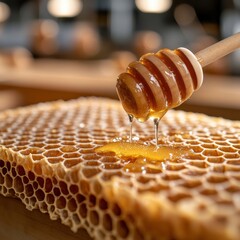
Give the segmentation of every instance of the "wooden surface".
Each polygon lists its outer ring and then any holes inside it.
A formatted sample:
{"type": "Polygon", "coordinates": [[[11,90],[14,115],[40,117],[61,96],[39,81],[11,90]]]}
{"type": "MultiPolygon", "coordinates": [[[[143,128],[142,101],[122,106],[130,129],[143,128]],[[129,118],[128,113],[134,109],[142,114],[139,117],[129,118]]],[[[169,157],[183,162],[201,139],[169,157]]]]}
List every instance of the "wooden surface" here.
{"type": "Polygon", "coordinates": [[[198,91],[194,92],[190,99],[180,106],[180,109],[187,111],[197,112],[204,113],[211,116],[223,117],[227,119],[240,120],[240,77],[227,76],[209,75],[205,75],[203,83],[201,87],[198,91]]]}
{"type": "Polygon", "coordinates": [[[31,211],[27,210],[20,200],[17,199],[7,198],[0,195],[0,239],[3,240],[91,240],[88,234],[83,230],[78,231],[77,233],[73,233],[69,228],[61,224],[60,221],[52,221],[47,214],[44,214],[37,210],[31,211]]]}
{"type": "Polygon", "coordinates": [[[86,93],[94,95],[96,94],[101,95],[106,95],[111,96],[115,95],[115,87],[116,79],[119,73],[119,70],[112,60],[99,60],[87,62],[68,60],[44,59],[33,60],[32,64],[23,68],[15,68],[10,66],[0,67],[0,84],[15,87],[49,90],[54,90],[70,92],[86,93]]]}

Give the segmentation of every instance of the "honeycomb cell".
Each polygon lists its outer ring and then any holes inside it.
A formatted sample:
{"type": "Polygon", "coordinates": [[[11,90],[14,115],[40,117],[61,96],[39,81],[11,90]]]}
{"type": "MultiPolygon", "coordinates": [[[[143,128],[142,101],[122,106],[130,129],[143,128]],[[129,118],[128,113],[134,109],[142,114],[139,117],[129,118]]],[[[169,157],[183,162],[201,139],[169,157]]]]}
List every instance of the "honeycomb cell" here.
{"type": "Polygon", "coordinates": [[[5,164],[6,163],[2,160],[0,160],[0,168],[3,168],[5,164]]]}
{"type": "Polygon", "coordinates": [[[217,190],[212,188],[213,189],[207,188],[203,189],[199,192],[203,195],[208,196],[214,196],[218,194],[218,191],[217,190]]]}
{"type": "Polygon", "coordinates": [[[79,152],[84,155],[87,154],[92,154],[93,152],[93,148],[83,148],[85,149],[80,149],[79,152]]]}
{"type": "Polygon", "coordinates": [[[190,188],[195,189],[196,189],[200,187],[202,184],[203,183],[199,180],[194,180],[196,181],[192,180],[190,181],[186,181],[181,184],[181,186],[187,188],[192,189],[190,188]]]}
{"type": "Polygon", "coordinates": [[[101,195],[102,189],[101,183],[98,182],[100,181],[94,181],[93,186],[93,193],[96,195],[101,195]]]}
{"type": "Polygon", "coordinates": [[[46,196],[46,200],[48,204],[54,204],[55,198],[56,197],[52,194],[47,194],[46,196]]]}
{"type": "Polygon", "coordinates": [[[114,164],[110,163],[106,163],[105,165],[104,163],[104,169],[108,170],[112,170],[121,169],[122,167],[122,165],[117,163],[112,163],[114,164]]]}
{"type": "Polygon", "coordinates": [[[5,181],[5,180],[4,176],[0,173],[0,184],[3,185],[5,181]]]}
{"type": "Polygon", "coordinates": [[[70,159],[64,160],[64,166],[67,168],[71,168],[76,165],[77,165],[83,161],[79,158],[72,158],[74,159],[70,159]]]}
{"type": "MultiPolygon", "coordinates": [[[[19,144],[19,146],[28,147],[29,143],[29,141],[20,141],[19,144]]],[[[10,145],[6,145],[9,147],[13,146],[9,144],[10,145]]]]}
{"type": "Polygon", "coordinates": [[[89,197],[89,207],[94,207],[96,204],[96,200],[97,202],[95,195],[91,194],[89,197]]]}
{"type": "Polygon", "coordinates": [[[80,156],[80,154],[75,152],[71,153],[67,153],[63,154],[63,158],[67,159],[70,158],[79,158],[80,156]]]}
{"type": "Polygon", "coordinates": [[[117,231],[119,236],[123,238],[127,238],[128,234],[129,234],[129,230],[125,221],[124,220],[120,220],[119,222],[118,220],[117,227],[117,231]]]}
{"type": "Polygon", "coordinates": [[[187,176],[191,176],[191,178],[199,177],[204,175],[208,172],[204,169],[198,168],[200,169],[195,169],[183,170],[182,174],[186,175],[187,176]]]}
{"type": "MultiPolygon", "coordinates": [[[[163,180],[168,181],[176,181],[181,179],[181,177],[176,173],[165,173],[162,177],[163,180]]],[[[183,172],[185,175],[191,175],[192,177],[191,171],[187,171],[183,172]]]]}
{"type": "Polygon", "coordinates": [[[13,186],[16,192],[18,193],[22,193],[24,190],[23,182],[22,181],[21,177],[18,176],[14,178],[13,181],[13,186]]]}
{"type": "Polygon", "coordinates": [[[133,236],[134,240],[144,240],[144,236],[141,232],[141,231],[138,230],[140,229],[135,229],[134,234],[134,238],[133,236]]]}
{"type": "Polygon", "coordinates": [[[87,212],[88,212],[86,204],[82,203],[80,206],[79,212],[81,217],[84,218],[88,217],[87,216],[87,212]]]}
{"type": "Polygon", "coordinates": [[[45,185],[44,187],[45,189],[43,190],[47,193],[51,192],[53,187],[52,180],[50,178],[46,178],[44,184],[45,185]]]}
{"type": "Polygon", "coordinates": [[[103,220],[103,225],[104,229],[108,231],[112,231],[113,227],[112,219],[110,215],[107,213],[105,215],[104,213],[103,220]]]}
{"type": "Polygon", "coordinates": [[[42,159],[43,159],[43,155],[41,154],[34,154],[33,156],[32,154],[32,158],[34,161],[38,161],[42,159]]]}
{"type": "Polygon", "coordinates": [[[70,185],[69,190],[70,188],[70,192],[74,195],[77,193],[78,193],[79,189],[77,185],[72,185],[74,184],[70,185]]]}
{"type": "Polygon", "coordinates": [[[88,195],[90,190],[90,186],[88,181],[83,180],[82,179],[80,183],[81,191],[82,193],[86,195],[88,195]]]}
{"type": "Polygon", "coordinates": [[[185,199],[192,198],[192,195],[190,193],[180,192],[178,193],[172,193],[168,195],[169,200],[175,202],[177,202],[185,199]]]}
{"type": "Polygon", "coordinates": [[[46,153],[45,151],[43,155],[46,157],[58,157],[62,155],[62,152],[58,150],[47,150],[46,153]]]}
{"type": "Polygon", "coordinates": [[[67,205],[65,197],[61,196],[57,199],[56,203],[56,207],[59,209],[65,209],[66,207],[66,203],[67,205]]]}
{"type": "Polygon", "coordinates": [[[93,210],[91,211],[90,211],[89,215],[90,219],[90,222],[95,226],[97,226],[99,223],[99,216],[97,212],[98,211],[93,210]]]}
{"type": "Polygon", "coordinates": [[[40,163],[35,163],[35,164],[33,169],[37,176],[38,175],[42,175],[42,167],[40,163]]]}
{"type": "Polygon", "coordinates": [[[39,189],[37,191],[36,189],[35,195],[38,201],[43,201],[45,197],[45,192],[44,194],[43,190],[39,189]]]}
{"type": "Polygon", "coordinates": [[[31,142],[31,147],[36,147],[40,148],[45,147],[44,140],[41,140],[43,141],[32,143],[31,142]]]}
{"type": "Polygon", "coordinates": [[[13,179],[12,178],[9,174],[6,174],[5,177],[5,184],[7,188],[11,188],[12,186],[13,179]]]}
{"type": "Polygon", "coordinates": [[[99,208],[102,210],[107,210],[108,208],[108,203],[104,198],[100,198],[99,201],[99,208]]]}
{"type": "Polygon", "coordinates": [[[66,183],[62,181],[60,181],[59,184],[60,189],[62,194],[64,195],[68,195],[69,194],[68,187],[66,183]]]}
{"type": "Polygon", "coordinates": [[[77,203],[75,199],[73,198],[71,198],[68,202],[68,208],[70,212],[75,212],[76,211],[78,206],[77,207],[77,203]]]}
{"type": "Polygon", "coordinates": [[[224,189],[228,192],[233,193],[240,193],[240,186],[234,185],[229,185],[231,186],[228,186],[224,189]]]}
{"type": "Polygon", "coordinates": [[[85,201],[86,197],[85,196],[81,194],[77,194],[76,198],[78,203],[81,203],[85,201]]]}
{"type": "Polygon", "coordinates": [[[210,143],[206,143],[201,145],[204,149],[216,149],[217,147],[217,145],[210,143]]]}
{"type": "Polygon", "coordinates": [[[96,167],[92,168],[86,167],[82,170],[84,176],[86,177],[84,178],[91,178],[95,176],[99,173],[101,172],[100,168],[96,167]]]}
{"type": "Polygon", "coordinates": [[[21,154],[26,155],[35,154],[33,155],[37,154],[41,154],[45,151],[43,149],[39,148],[35,148],[37,147],[33,148],[30,148],[20,151],[21,154]]]}
{"type": "Polygon", "coordinates": [[[59,149],[64,153],[70,153],[78,151],[78,148],[74,146],[64,146],[59,149]]]}
{"type": "Polygon", "coordinates": [[[34,196],[33,195],[30,199],[30,204],[33,208],[35,206],[37,202],[37,198],[34,196]]]}
{"type": "Polygon", "coordinates": [[[11,170],[11,175],[14,179],[17,175],[16,170],[17,169],[13,168],[11,170]]]}
{"type": "Polygon", "coordinates": [[[25,177],[24,175],[23,180],[24,185],[27,185],[25,184],[29,183],[29,179],[26,175],[25,177]]]}
{"type": "Polygon", "coordinates": [[[79,214],[73,214],[72,217],[73,218],[73,222],[77,225],[81,223],[81,221],[78,215],[79,214]]]}
{"type": "Polygon", "coordinates": [[[238,160],[239,159],[239,155],[236,153],[226,153],[228,154],[224,154],[224,157],[227,159],[232,159],[235,160],[233,159],[238,160]]]}
{"type": "Polygon", "coordinates": [[[25,187],[25,192],[27,197],[29,197],[33,196],[34,192],[33,186],[31,184],[27,184],[25,187]]]}
{"type": "Polygon", "coordinates": [[[50,144],[46,146],[42,145],[44,146],[44,149],[49,150],[59,149],[61,146],[61,144],[50,144]]]}
{"type": "Polygon", "coordinates": [[[201,169],[205,169],[209,166],[208,165],[205,161],[192,161],[188,163],[190,164],[188,165],[193,166],[201,169]]]}
{"type": "Polygon", "coordinates": [[[54,195],[58,197],[61,195],[61,192],[59,188],[58,187],[54,187],[53,190],[54,195]]]}
{"type": "MultiPolygon", "coordinates": [[[[45,142],[50,145],[56,145],[60,144],[60,140],[56,139],[48,139],[50,140],[46,140],[45,142]]],[[[51,155],[51,150],[49,154],[51,155]]],[[[39,139],[38,138],[38,140],[39,140],[39,139]]]]}
{"type": "Polygon", "coordinates": [[[91,154],[87,154],[81,157],[82,159],[88,161],[88,160],[92,161],[93,159],[97,160],[100,159],[100,156],[96,156],[95,154],[89,153],[91,154]]]}
{"type": "Polygon", "coordinates": [[[44,179],[41,177],[37,177],[36,180],[39,186],[42,188],[44,187],[44,179]]]}
{"type": "Polygon", "coordinates": [[[112,209],[113,213],[117,216],[120,216],[122,212],[121,209],[117,203],[114,203],[112,209]]]}
{"type": "Polygon", "coordinates": [[[87,148],[88,149],[93,147],[91,143],[87,142],[88,143],[78,143],[79,148],[82,149],[87,148]]]}
{"type": "Polygon", "coordinates": [[[54,164],[62,162],[64,159],[63,157],[48,157],[48,161],[50,164],[54,164]]]}
{"type": "Polygon", "coordinates": [[[2,174],[5,175],[7,174],[7,169],[8,168],[4,167],[2,169],[2,174]]]}
{"type": "Polygon", "coordinates": [[[39,207],[42,212],[46,213],[48,210],[48,206],[45,202],[41,202],[39,207]]]}
{"type": "Polygon", "coordinates": [[[213,176],[215,175],[213,175],[207,178],[207,180],[209,183],[218,184],[222,184],[224,182],[228,181],[228,178],[224,175],[220,174],[218,175],[213,176]]]}
{"type": "Polygon", "coordinates": [[[24,176],[25,175],[25,171],[23,167],[24,166],[18,165],[17,168],[17,172],[19,176],[24,176]]]}

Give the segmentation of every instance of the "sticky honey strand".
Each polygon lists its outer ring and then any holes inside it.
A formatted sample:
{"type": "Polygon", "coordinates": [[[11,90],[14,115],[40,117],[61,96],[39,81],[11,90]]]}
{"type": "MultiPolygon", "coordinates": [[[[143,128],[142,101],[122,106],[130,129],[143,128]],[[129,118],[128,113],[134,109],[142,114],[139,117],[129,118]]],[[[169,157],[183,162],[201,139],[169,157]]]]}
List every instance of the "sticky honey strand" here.
{"type": "Polygon", "coordinates": [[[168,109],[176,107],[189,98],[195,90],[196,90],[202,85],[202,69],[195,56],[188,50],[184,48],[180,48],[176,50],[163,49],[156,53],[147,54],[141,57],[140,60],[130,63],[125,73],[120,74],[117,83],[117,92],[123,107],[128,114],[133,116],[140,121],[143,122],[150,118],[156,118],[160,119],[166,112],[168,109]]]}

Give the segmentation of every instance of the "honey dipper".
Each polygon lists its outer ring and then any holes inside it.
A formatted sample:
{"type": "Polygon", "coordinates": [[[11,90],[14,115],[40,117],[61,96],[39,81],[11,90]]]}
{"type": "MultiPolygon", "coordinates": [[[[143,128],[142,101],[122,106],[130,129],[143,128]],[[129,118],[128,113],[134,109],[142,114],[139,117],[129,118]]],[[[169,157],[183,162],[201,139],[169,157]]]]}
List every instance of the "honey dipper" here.
{"type": "Polygon", "coordinates": [[[235,50],[240,47],[240,33],[237,33],[198,52],[194,55],[191,51],[185,48],[179,48],[175,50],[164,49],[159,51],[156,53],[149,53],[142,56],[139,61],[135,61],[130,63],[126,71],[119,75],[117,82],[117,92],[123,107],[130,117],[131,120],[134,117],[140,121],[145,121],[149,118],[153,118],[157,122],[167,111],[167,110],[178,106],[190,97],[192,93],[201,87],[203,80],[203,73],[202,68],[211,63],[235,50]]]}

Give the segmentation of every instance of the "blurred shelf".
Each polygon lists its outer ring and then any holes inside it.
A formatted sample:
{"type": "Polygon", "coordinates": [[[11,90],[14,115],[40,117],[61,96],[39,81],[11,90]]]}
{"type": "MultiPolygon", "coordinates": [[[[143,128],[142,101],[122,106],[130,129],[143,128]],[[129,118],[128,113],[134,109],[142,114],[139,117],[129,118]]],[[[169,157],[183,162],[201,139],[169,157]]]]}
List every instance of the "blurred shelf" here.
{"type": "Polygon", "coordinates": [[[240,110],[240,77],[224,76],[209,75],[205,75],[204,81],[202,86],[199,90],[195,92],[191,98],[190,97],[189,103],[193,104],[197,104],[202,103],[200,104],[204,106],[219,107],[231,108],[240,110]]]}
{"type": "MultiPolygon", "coordinates": [[[[21,94],[22,105],[26,105],[44,101],[50,101],[60,99],[66,100],[83,96],[96,96],[113,98],[117,98],[115,87],[118,74],[124,70],[119,68],[116,62],[110,59],[103,60],[85,61],[59,60],[55,59],[39,59],[34,61],[28,66],[23,68],[5,67],[0,67],[0,90],[15,90],[21,94]]],[[[187,111],[202,112],[210,115],[219,116],[231,119],[240,119],[240,77],[236,77],[223,75],[213,75],[205,74],[204,81],[202,87],[196,92],[192,96],[186,103],[182,104],[179,108],[187,111]]]]}
{"type": "Polygon", "coordinates": [[[25,98],[31,98],[32,100],[27,99],[27,104],[36,103],[34,102],[53,100],[61,98],[66,99],[81,96],[88,96],[90,95],[116,98],[115,83],[118,73],[118,69],[112,60],[106,60],[86,62],[82,62],[67,60],[49,60],[45,59],[43,60],[34,60],[29,66],[21,68],[5,67],[0,68],[0,88],[4,89],[8,88],[15,89],[22,92],[25,98]]]}
{"type": "Polygon", "coordinates": [[[240,77],[227,76],[219,75],[220,76],[214,75],[205,75],[203,84],[199,90],[194,93],[190,99],[180,106],[180,108],[187,111],[200,112],[213,116],[217,116],[235,120],[240,120],[240,77]]]}
{"type": "Polygon", "coordinates": [[[15,90],[0,90],[0,111],[5,109],[18,107],[18,106],[22,104],[22,99],[21,94],[17,93],[19,92],[15,90]]]}

